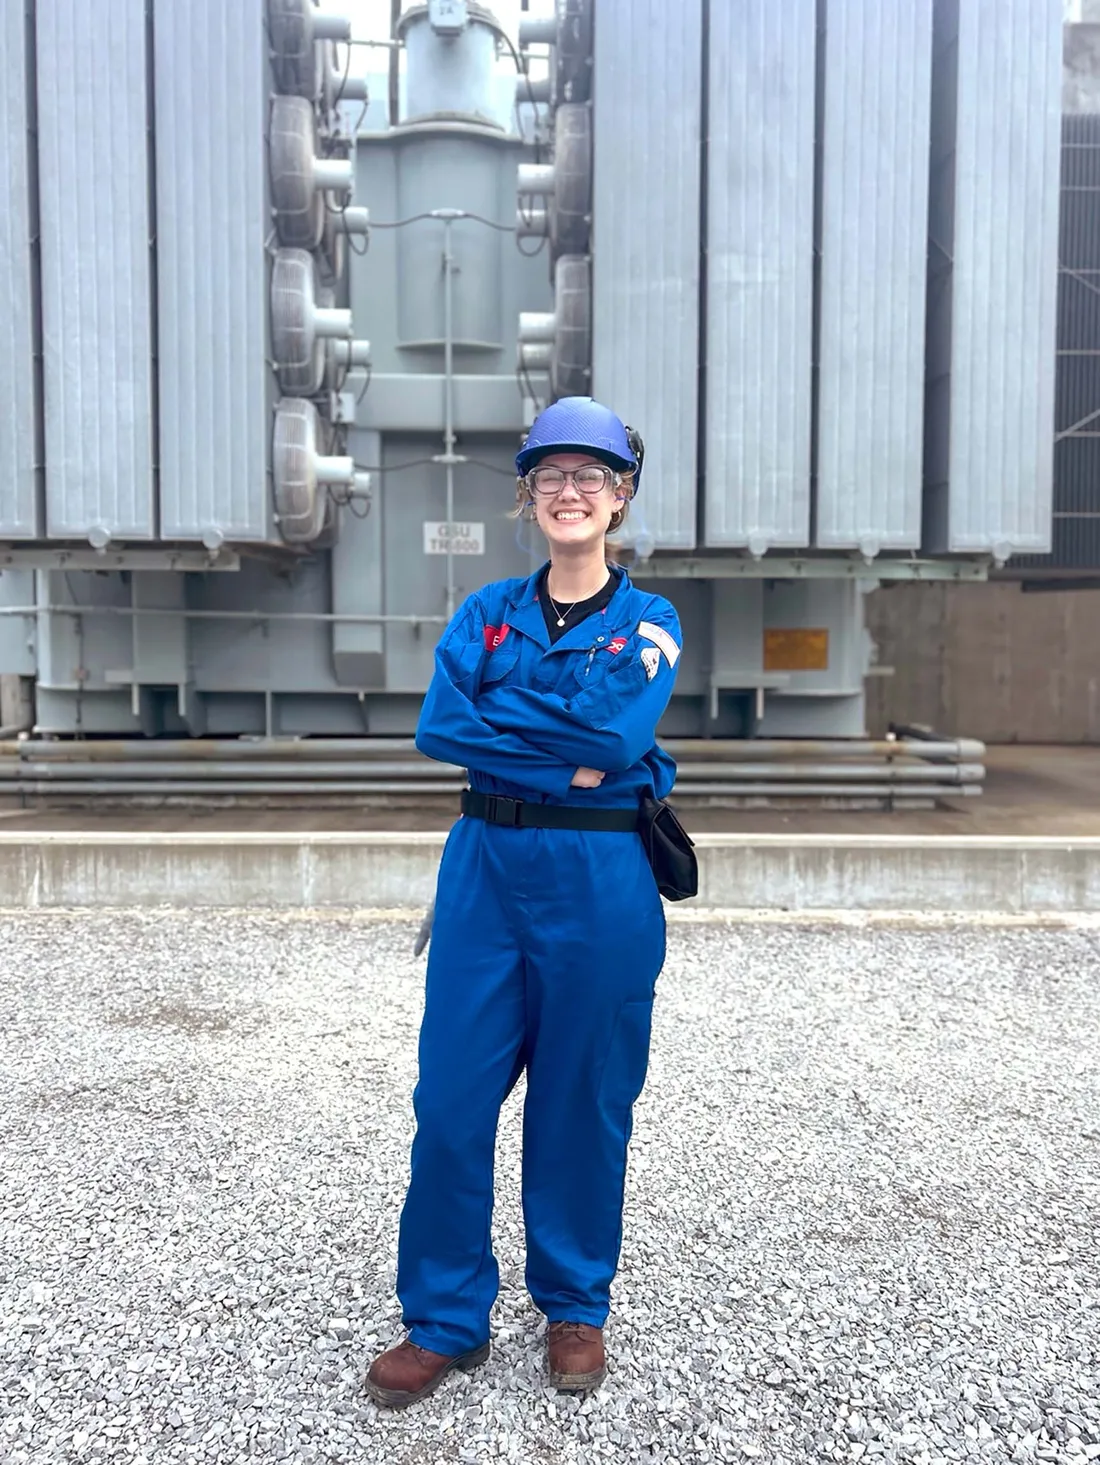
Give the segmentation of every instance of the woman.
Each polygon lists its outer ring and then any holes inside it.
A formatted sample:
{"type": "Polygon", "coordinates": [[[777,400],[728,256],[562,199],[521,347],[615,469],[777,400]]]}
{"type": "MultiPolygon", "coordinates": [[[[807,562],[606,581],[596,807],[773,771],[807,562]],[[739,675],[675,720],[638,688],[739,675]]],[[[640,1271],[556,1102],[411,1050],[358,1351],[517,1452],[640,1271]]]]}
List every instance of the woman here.
{"type": "Polygon", "coordinates": [[[682,639],[677,615],[666,599],[634,587],[624,571],[607,563],[605,536],[621,526],[640,479],[642,443],[611,411],[588,398],[567,398],[540,414],[517,458],[519,510],[535,517],[550,546],[550,562],[529,578],[492,584],[467,599],[443,634],[417,732],[417,747],[428,756],[467,768],[471,785],[441,861],[427,976],[409,1189],[401,1218],[397,1286],[409,1338],[374,1361],[365,1383],[377,1402],[400,1408],[428,1395],[452,1368],[469,1369],[486,1360],[499,1272],[491,1247],[494,1148],[500,1105],[526,1069],[522,1185],[529,1294],[548,1319],[550,1382],[563,1391],[595,1389],[606,1375],[602,1332],[620,1252],[624,1179],[634,1104],[646,1076],[654,989],[666,952],[662,902],[637,831],[638,802],[670,793],[676,768],[654,739],[673,688],[682,639]]]}

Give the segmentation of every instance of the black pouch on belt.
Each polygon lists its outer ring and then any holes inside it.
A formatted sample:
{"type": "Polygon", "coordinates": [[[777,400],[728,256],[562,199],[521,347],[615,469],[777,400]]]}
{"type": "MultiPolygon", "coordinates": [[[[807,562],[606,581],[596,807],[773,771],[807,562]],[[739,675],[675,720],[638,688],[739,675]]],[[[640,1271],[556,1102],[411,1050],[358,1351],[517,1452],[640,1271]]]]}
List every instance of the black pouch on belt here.
{"type": "Polygon", "coordinates": [[[667,900],[676,901],[694,897],[698,892],[698,867],[693,842],[672,809],[665,801],[643,796],[640,807],[639,832],[660,893],[667,900]]]}

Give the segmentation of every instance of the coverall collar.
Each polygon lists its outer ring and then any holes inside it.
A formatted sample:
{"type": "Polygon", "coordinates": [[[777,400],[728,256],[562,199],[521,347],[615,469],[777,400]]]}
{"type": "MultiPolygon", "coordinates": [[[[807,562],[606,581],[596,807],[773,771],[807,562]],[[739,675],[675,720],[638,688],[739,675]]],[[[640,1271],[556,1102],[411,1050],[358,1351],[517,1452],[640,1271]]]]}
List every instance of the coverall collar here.
{"type": "MultiPolygon", "coordinates": [[[[551,563],[547,560],[516,591],[511,601],[508,619],[510,626],[536,642],[546,651],[568,650],[589,647],[593,637],[593,618],[586,618],[568,631],[552,647],[538,595],[538,581],[551,563]]],[[[629,621],[629,599],[633,588],[625,568],[608,566],[612,573],[617,575],[619,583],[609,603],[597,616],[603,623],[598,634],[611,636],[629,621]]]]}

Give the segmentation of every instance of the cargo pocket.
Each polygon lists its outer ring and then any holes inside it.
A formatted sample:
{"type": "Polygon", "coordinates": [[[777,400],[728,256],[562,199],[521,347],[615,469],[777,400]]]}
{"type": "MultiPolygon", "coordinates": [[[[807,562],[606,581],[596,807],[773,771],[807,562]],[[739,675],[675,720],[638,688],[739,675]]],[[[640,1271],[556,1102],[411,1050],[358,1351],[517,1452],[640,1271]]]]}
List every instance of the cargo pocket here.
{"type": "Polygon", "coordinates": [[[617,1016],[608,1053],[601,1080],[599,1101],[601,1110],[629,1140],[631,1129],[632,1109],[644,1086],[648,1064],[654,998],[623,1003],[617,1016]]]}

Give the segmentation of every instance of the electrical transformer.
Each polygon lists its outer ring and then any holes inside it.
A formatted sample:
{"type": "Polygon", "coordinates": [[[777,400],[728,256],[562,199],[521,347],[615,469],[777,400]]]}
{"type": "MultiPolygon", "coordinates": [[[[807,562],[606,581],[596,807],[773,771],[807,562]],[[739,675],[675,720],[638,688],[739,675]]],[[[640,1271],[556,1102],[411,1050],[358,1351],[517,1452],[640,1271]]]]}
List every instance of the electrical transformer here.
{"type": "Polygon", "coordinates": [[[411,4],[367,75],[346,15],[299,0],[0,0],[0,288],[11,308],[0,366],[0,669],[32,683],[34,732],[54,738],[409,737],[443,627],[464,596],[490,580],[528,572],[545,558],[536,529],[515,518],[514,456],[538,408],[561,395],[592,394],[643,432],[647,472],[615,557],[677,605],[686,635],[680,675],[661,733],[686,739],[863,738],[865,681],[875,664],[863,617],[866,593],[889,579],[983,579],[992,568],[1040,561],[1052,548],[1062,104],[1062,8],[1058,0],[561,0],[523,18],[517,44],[477,0],[411,4]]]}

